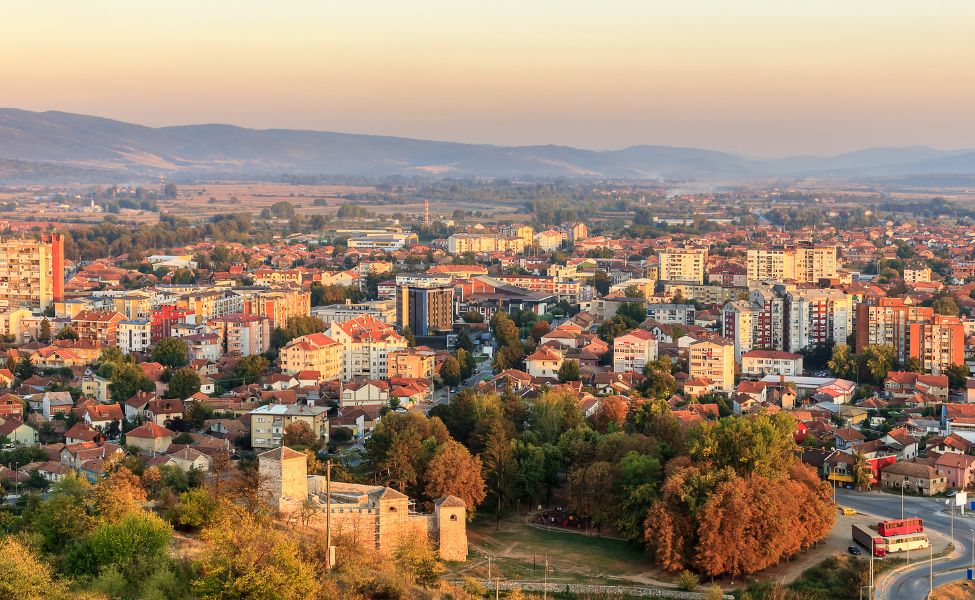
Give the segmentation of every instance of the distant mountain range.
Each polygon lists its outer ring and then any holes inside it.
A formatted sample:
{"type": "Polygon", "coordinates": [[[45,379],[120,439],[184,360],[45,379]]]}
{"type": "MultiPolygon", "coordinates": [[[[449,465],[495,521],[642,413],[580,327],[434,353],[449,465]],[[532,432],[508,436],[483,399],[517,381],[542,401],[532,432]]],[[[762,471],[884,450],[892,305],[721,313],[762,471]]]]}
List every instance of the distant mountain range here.
{"type": "Polygon", "coordinates": [[[834,156],[796,156],[764,160],[747,159],[728,153],[701,149],[643,145],[608,151],[597,151],[561,146],[503,146],[432,141],[395,137],[281,129],[260,130],[213,124],[154,128],[97,117],[60,112],[34,112],[16,109],[0,109],[0,182],[93,181],[165,174],[178,178],[239,177],[267,178],[279,175],[348,176],[429,175],[433,176],[613,178],[704,180],[733,180],[784,177],[821,177],[862,178],[949,175],[975,176],[975,149],[945,151],[922,146],[866,149],[834,156]]]}

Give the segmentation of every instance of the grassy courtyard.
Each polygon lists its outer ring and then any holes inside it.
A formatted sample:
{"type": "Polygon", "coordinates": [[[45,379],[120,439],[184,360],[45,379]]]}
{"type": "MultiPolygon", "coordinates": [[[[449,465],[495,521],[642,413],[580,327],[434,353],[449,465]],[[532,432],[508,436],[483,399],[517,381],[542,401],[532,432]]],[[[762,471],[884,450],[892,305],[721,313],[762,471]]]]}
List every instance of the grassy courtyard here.
{"type": "Polygon", "coordinates": [[[528,525],[519,518],[503,520],[499,531],[493,518],[476,519],[468,530],[470,553],[468,563],[457,568],[457,573],[483,578],[488,577],[488,562],[487,557],[491,557],[491,576],[520,581],[539,581],[543,580],[546,558],[549,566],[548,580],[554,582],[627,585],[641,583],[657,575],[647,555],[620,540],[536,528],[528,525]]]}

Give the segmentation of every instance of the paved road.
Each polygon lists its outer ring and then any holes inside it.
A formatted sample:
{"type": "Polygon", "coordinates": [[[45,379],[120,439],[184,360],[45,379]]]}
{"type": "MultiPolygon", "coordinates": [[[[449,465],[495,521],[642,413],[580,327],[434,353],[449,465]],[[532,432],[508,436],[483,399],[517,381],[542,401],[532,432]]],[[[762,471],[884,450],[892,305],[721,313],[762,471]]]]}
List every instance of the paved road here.
{"type": "MultiPolygon", "coordinates": [[[[975,517],[968,510],[964,517],[960,516],[958,509],[954,508],[954,519],[945,511],[944,499],[904,497],[904,517],[922,517],[926,528],[950,537],[953,523],[956,552],[944,559],[936,559],[934,565],[934,586],[966,577],[965,569],[972,565],[972,531],[975,527],[975,517]]],[[[916,600],[925,598],[929,590],[929,563],[923,560],[916,566],[899,571],[877,580],[876,600],[916,600]]],[[[836,501],[843,506],[848,506],[859,511],[887,518],[901,518],[901,496],[876,492],[857,492],[839,489],[836,501]]],[[[924,557],[924,551],[919,552],[924,557]]]]}
{"type": "MultiPolygon", "coordinates": [[[[491,359],[478,364],[476,369],[472,376],[466,380],[462,382],[458,389],[467,387],[471,387],[485,378],[493,375],[491,359]]],[[[435,406],[439,404],[443,404],[448,402],[451,395],[448,391],[447,387],[443,387],[433,393],[431,399],[431,403],[423,408],[424,412],[427,412],[435,406]]]]}

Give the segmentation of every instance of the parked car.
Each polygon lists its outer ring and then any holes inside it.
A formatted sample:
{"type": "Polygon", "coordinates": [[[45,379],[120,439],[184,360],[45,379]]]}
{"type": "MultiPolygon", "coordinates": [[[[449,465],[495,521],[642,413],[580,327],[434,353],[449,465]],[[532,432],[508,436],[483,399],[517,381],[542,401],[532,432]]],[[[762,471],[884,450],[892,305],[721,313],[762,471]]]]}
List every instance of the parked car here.
{"type": "Polygon", "coordinates": [[[848,550],[849,554],[857,556],[861,555],[861,551],[859,547],[856,545],[852,545],[847,548],[849,549],[848,550]]]}

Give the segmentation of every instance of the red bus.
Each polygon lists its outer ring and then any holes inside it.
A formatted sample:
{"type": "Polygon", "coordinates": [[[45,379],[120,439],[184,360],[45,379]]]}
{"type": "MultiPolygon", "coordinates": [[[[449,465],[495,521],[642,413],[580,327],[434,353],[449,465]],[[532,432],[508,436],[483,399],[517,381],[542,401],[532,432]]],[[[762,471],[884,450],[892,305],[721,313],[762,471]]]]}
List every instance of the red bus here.
{"type": "Polygon", "coordinates": [[[905,535],[922,532],[924,531],[923,522],[921,518],[909,518],[905,519],[889,520],[878,523],[878,533],[882,536],[887,537],[892,536],[905,535]]]}

